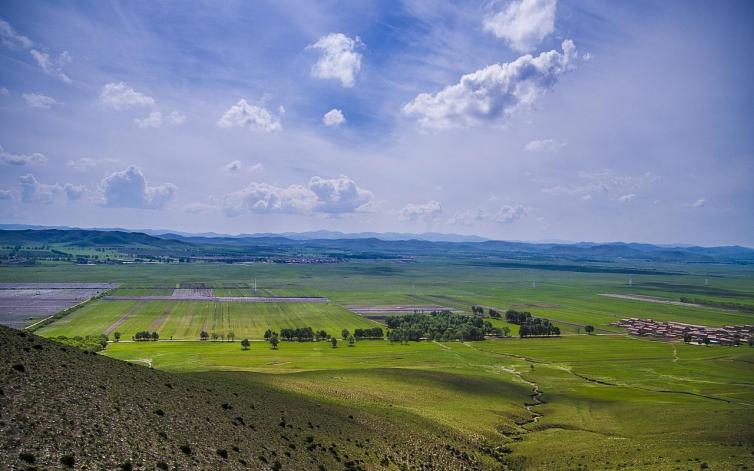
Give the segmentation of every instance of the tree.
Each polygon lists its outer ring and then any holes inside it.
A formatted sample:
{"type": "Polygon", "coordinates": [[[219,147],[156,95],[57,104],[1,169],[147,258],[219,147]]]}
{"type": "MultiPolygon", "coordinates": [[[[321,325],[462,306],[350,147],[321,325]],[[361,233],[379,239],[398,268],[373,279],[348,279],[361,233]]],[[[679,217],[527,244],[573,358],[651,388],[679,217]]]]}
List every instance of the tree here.
{"type": "Polygon", "coordinates": [[[225,338],[224,334],[220,333],[219,335],[218,333],[218,338],[221,343],[224,339],[225,338]]]}
{"type": "Polygon", "coordinates": [[[157,341],[159,339],[159,335],[157,331],[151,333],[151,337],[153,341],[157,341]]]}
{"type": "Polygon", "coordinates": [[[218,337],[218,334],[214,332],[211,333],[212,342],[217,341],[218,337]]]}
{"type": "Polygon", "coordinates": [[[272,336],[273,332],[272,333],[271,329],[267,329],[264,334],[264,339],[267,340],[272,336]]]}
{"type": "Polygon", "coordinates": [[[692,339],[691,333],[685,332],[683,336],[683,341],[686,343],[690,343],[692,339]]]}
{"type": "Polygon", "coordinates": [[[586,325],[584,328],[584,329],[587,333],[591,335],[594,331],[595,330],[593,326],[591,325],[586,325]]]}
{"type": "Polygon", "coordinates": [[[748,340],[748,344],[750,347],[754,347],[754,336],[751,336],[748,340]]]}
{"type": "Polygon", "coordinates": [[[231,331],[232,332],[228,332],[228,335],[227,333],[226,337],[229,342],[233,342],[235,337],[234,333],[231,331]]]}
{"type": "Polygon", "coordinates": [[[330,340],[332,348],[337,348],[337,345],[338,341],[336,337],[331,337],[331,340],[330,340]]]}
{"type": "Polygon", "coordinates": [[[502,332],[504,337],[508,337],[510,336],[511,328],[506,326],[502,328],[502,332]]]}
{"type": "Polygon", "coordinates": [[[200,340],[205,341],[209,338],[209,334],[205,331],[201,331],[200,336],[200,340]]]}
{"type": "Polygon", "coordinates": [[[349,335],[348,340],[348,345],[349,347],[353,347],[354,346],[356,341],[354,336],[353,335],[349,335]]]}
{"type": "Polygon", "coordinates": [[[348,338],[350,334],[349,330],[347,329],[343,329],[341,333],[344,340],[348,338]]]}
{"type": "Polygon", "coordinates": [[[248,338],[244,338],[241,342],[242,349],[245,350],[249,350],[250,344],[250,342],[248,338]]]}
{"type": "Polygon", "coordinates": [[[279,341],[277,334],[274,333],[270,336],[269,341],[272,347],[272,349],[277,349],[277,348],[279,341]]]}
{"type": "Polygon", "coordinates": [[[114,334],[113,334],[115,342],[119,342],[119,341],[121,337],[121,333],[119,332],[114,332],[114,334]]]}

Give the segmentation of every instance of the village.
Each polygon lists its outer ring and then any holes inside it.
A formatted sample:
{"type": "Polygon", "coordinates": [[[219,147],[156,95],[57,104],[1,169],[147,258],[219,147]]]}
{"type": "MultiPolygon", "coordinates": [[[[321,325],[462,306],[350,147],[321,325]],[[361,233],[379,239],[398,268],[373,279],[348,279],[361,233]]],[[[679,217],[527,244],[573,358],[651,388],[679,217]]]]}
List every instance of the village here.
{"type": "Polygon", "coordinates": [[[662,322],[649,319],[625,318],[611,325],[625,328],[630,335],[669,338],[681,338],[687,343],[693,342],[701,344],[731,345],[739,345],[747,342],[751,345],[754,341],[754,325],[741,325],[735,326],[713,327],[674,322],[662,322]]]}

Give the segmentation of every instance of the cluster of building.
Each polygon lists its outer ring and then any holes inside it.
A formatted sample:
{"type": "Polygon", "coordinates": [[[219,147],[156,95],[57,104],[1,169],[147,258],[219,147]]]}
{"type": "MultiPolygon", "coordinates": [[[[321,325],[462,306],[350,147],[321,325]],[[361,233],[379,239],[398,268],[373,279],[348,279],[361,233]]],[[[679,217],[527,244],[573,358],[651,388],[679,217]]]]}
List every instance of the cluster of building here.
{"type": "Polygon", "coordinates": [[[689,342],[705,343],[723,345],[734,345],[746,343],[754,337],[754,325],[741,325],[735,326],[713,327],[674,322],[662,322],[649,319],[625,318],[611,325],[625,328],[629,334],[639,336],[648,336],[664,338],[679,338],[689,342]]]}

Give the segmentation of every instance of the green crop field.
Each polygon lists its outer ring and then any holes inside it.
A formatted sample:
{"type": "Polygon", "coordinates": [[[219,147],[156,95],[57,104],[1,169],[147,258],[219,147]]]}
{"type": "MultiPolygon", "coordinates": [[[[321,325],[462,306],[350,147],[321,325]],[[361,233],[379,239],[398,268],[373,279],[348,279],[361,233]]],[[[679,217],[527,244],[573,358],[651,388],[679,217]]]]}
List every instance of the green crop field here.
{"type": "Polygon", "coordinates": [[[38,333],[47,337],[110,334],[116,331],[121,332],[123,339],[128,339],[138,331],[157,331],[163,339],[198,339],[201,331],[220,334],[234,333],[237,338],[261,339],[267,329],[278,331],[282,328],[311,327],[316,330],[323,330],[335,334],[344,329],[369,328],[378,324],[354,314],[336,305],[315,303],[249,303],[194,301],[121,301],[99,300],[85,306],[60,320],[41,329],[38,333]]]}
{"type": "Polygon", "coordinates": [[[509,268],[467,261],[425,259],[416,263],[356,262],[328,265],[242,265],[210,264],[65,267],[53,265],[0,269],[0,281],[108,281],[122,283],[116,294],[132,296],[167,294],[182,283],[201,283],[223,296],[249,295],[250,280],[257,279],[259,294],[283,296],[326,296],[332,301],[325,304],[233,303],[202,301],[94,301],[37,331],[47,337],[122,332],[124,340],[140,330],[158,331],[161,338],[179,341],[109,343],[103,355],[193,377],[231,374],[233,384],[268,387],[341,410],[360,410],[405,429],[450,431],[480,451],[498,447],[498,462],[515,469],[746,469],[754,458],[754,347],[708,347],[630,337],[610,323],[627,316],[711,325],[754,324],[754,314],[744,307],[754,301],[754,272],[746,266],[651,265],[659,274],[628,274],[509,268]],[[560,338],[518,339],[518,326],[490,318],[494,326],[511,328],[512,338],[469,342],[411,342],[407,345],[373,340],[359,341],[351,348],[341,339],[336,349],[327,342],[282,342],[276,351],[260,338],[266,329],[310,326],[339,336],[341,330],[380,325],[344,309],[348,305],[441,305],[468,312],[473,303],[501,310],[513,308],[551,319],[563,332],[560,338]],[[744,309],[675,305],[606,297],[600,294],[649,295],[676,301],[682,296],[737,303],[744,309]],[[200,330],[219,333],[235,332],[236,342],[197,341],[200,330]],[[254,338],[249,351],[241,350],[238,338],[254,338]],[[585,335],[584,325],[596,326],[598,335],[585,335]]]}

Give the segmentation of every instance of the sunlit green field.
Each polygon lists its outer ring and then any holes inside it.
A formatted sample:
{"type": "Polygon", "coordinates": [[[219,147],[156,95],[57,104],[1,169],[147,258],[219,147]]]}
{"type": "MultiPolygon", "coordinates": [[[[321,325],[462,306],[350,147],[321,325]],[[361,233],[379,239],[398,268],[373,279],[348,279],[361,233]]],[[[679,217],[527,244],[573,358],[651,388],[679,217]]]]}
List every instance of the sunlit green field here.
{"type": "Polygon", "coordinates": [[[158,332],[162,339],[198,339],[201,331],[226,335],[231,332],[239,339],[246,337],[253,339],[261,339],[267,329],[278,331],[282,328],[311,327],[315,330],[322,330],[339,335],[342,329],[366,328],[376,326],[374,322],[356,315],[336,305],[315,303],[245,303],[198,301],[122,301],[98,300],[39,330],[38,334],[46,337],[107,334],[111,336],[116,331],[121,333],[124,341],[140,331],[158,332]]]}
{"type": "Polygon", "coordinates": [[[329,304],[265,304],[180,301],[95,301],[37,332],[47,337],[97,334],[117,330],[127,339],[138,330],[157,330],[162,339],[181,339],[186,341],[130,342],[110,343],[103,355],[190,375],[230,374],[238,383],[263,384],[348,410],[362,410],[402,427],[450,429],[479,447],[502,447],[502,462],[513,469],[747,469],[754,458],[754,347],[707,347],[629,337],[610,323],[627,316],[713,325],[754,324],[754,314],[745,310],[670,305],[603,297],[599,294],[642,294],[674,300],[685,294],[748,304],[754,300],[754,273],[746,267],[675,265],[659,267],[665,274],[631,276],[619,274],[513,269],[452,261],[425,260],[417,263],[367,262],[317,266],[263,265],[179,265],[67,267],[0,268],[0,281],[115,281],[122,284],[117,294],[144,295],[168,293],[181,282],[201,282],[213,287],[216,295],[247,295],[250,280],[256,278],[260,295],[328,296],[329,304]],[[376,324],[345,309],[349,305],[437,304],[467,311],[472,304],[526,310],[556,322],[564,332],[561,338],[517,339],[517,327],[495,319],[494,325],[511,327],[512,338],[469,342],[391,344],[386,341],[361,341],[351,348],[341,340],[335,349],[328,343],[282,342],[276,351],[260,339],[267,328],[311,326],[334,334],[376,324]],[[236,342],[196,341],[201,330],[220,333],[235,332],[236,342]],[[255,338],[249,351],[241,350],[238,338],[255,338]],[[585,335],[583,325],[597,326],[599,335],[585,335]],[[541,394],[541,405],[532,397],[536,388],[541,394]]]}

